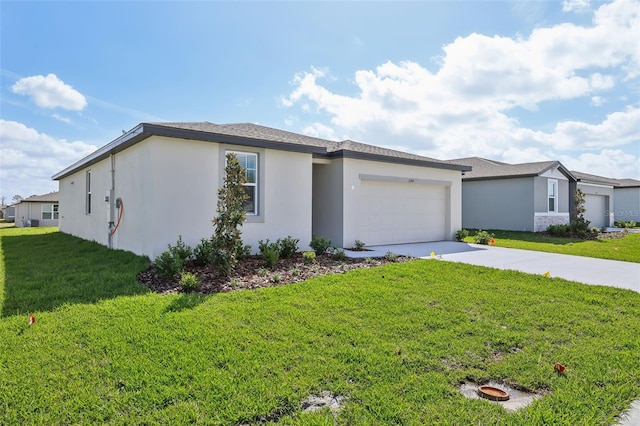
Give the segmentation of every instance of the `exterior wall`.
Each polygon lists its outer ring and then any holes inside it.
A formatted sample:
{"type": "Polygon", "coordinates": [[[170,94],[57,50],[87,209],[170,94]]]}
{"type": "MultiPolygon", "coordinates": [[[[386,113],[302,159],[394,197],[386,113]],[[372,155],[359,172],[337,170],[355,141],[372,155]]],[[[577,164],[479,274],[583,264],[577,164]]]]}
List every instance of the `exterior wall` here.
{"type": "Polygon", "coordinates": [[[343,213],[344,209],[343,202],[343,159],[336,159],[327,164],[313,164],[313,199],[312,226],[313,234],[329,239],[335,244],[343,242],[343,213]]]}
{"type": "Polygon", "coordinates": [[[614,188],[614,221],[635,221],[636,223],[640,223],[640,188],[614,188]]]}
{"type": "Polygon", "coordinates": [[[56,202],[21,202],[15,205],[15,227],[23,227],[28,226],[27,222],[30,220],[38,220],[38,227],[56,227],[59,223],[59,219],[42,219],[42,206],[45,205],[60,204],[56,202]]]}
{"type": "Polygon", "coordinates": [[[456,231],[462,227],[462,214],[461,199],[462,193],[461,172],[456,170],[449,170],[371,161],[345,158],[343,162],[343,179],[342,183],[343,205],[343,236],[341,241],[334,241],[335,246],[351,247],[355,240],[364,240],[358,233],[359,207],[362,200],[360,175],[364,174],[394,177],[451,182],[450,187],[441,184],[446,193],[447,203],[446,221],[442,225],[447,239],[453,239],[456,231]]]}
{"type": "MultiPolygon", "coordinates": [[[[463,228],[480,229],[493,229],[527,231],[533,231],[534,223],[534,180],[530,178],[516,178],[512,179],[503,179],[468,181],[463,182],[462,195],[462,224],[463,228]]],[[[547,190],[545,185],[545,195],[547,190]]]]}
{"type": "Polygon", "coordinates": [[[556,170],[545,172],[542,176],[534,178],[534,223],[533,232],[539,232],[544,231],[551,225],[566,224],[570,223],[570,203],[571,197],[570,184],[566,176],[556,170]],[[550,179],[558,181],[557,196],[558,212],[548,212],[548,187],[550,179]]]}
{"type": "MultiPolygon", "coordinates": [[[[166,250],[168,244],[175,244],[180,234],[187,245],[194,246],[203,238],[209,238],[213,233],[212,220],[216,213],[217,191],[223,181],[224,153],[226,149],[248,152],[258,152],[260,161],[261,217],[252,222],[248,219],[241,229],[244,242],[252,245],[255,252],[259,240],[268,238],[272,240],[290,235],[300,239],[301,250],[311,240],[311,155],[272,150],[264,150],[222,145],[217,143],[153,136],[115,155],[115,199],[120,198],[124,208],[121,222],[113,238],[113,248],[128,250],[153,259],[166,250]]],[[[60,181],[61,231],[107,245],[108,239],[109,204],[103,201],[111,186],[111,161],[106,159],[60,181]],[[93,210],[89,216],[85,211],[85,176],[88,169],[92,171],[93,210]]]]}
{"type": "Polygon", "coordinates": [[[577,188],[579,189],[586,195],[599,195],[605,197],[605,207],[603,212],[585,212],[585,215],[590,214],[604,215],[605,217],[604,221],[606,226],[613,226],[614,218],[614,191],[613,187],[609,186],[600,185],[577,182],[577,188]]]}

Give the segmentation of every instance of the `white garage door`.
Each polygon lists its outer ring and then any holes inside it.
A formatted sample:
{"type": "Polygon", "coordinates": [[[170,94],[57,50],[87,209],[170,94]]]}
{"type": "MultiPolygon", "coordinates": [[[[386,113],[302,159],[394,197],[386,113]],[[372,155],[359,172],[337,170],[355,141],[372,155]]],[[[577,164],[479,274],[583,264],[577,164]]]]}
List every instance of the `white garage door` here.
{"type": "Polygon", "coordinates": [[[584,216],[586,220],[590,221],[590,226],[594,226],[599,227],[608,226],[608,219],[605,215],[606,207],[606,200],[605,196],[599,195],[594,195],[586,194],[585,197],[585,205],[584,203],[585,212],[584,216]]]}
{"type": "Polygon", "coordinates": [[[360,239],[368,245],[392,244],[413,242],[438,241],[445,239],[445,216],[446,212],[445,197],[445,187],[418,183],[369,181],[363,180],[361,184],[361,196],[359,206],[359,231],[360,239]]]}

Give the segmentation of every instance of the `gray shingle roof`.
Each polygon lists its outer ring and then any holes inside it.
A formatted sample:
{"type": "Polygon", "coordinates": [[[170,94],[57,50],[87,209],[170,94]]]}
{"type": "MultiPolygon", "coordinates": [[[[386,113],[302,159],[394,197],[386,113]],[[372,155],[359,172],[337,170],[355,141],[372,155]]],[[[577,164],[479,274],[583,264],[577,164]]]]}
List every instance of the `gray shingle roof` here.
{"type": "Polygon", "coordinates": [[[60,192],[57,191],[46,194],[40,195],[33,195],[22,200],[19,202],[53,202],[57,203],[59,200],[59,193],[60,192]]]}
{"type": "Polygon", "coordinates": [[[466,158],[454,159],[449,161],[460,164],[471,166],[473,170],[465,173],[464,180],[525,177],[537,176],[557,166],[565,175],[571,176],[569,173],[559,161],[547,161],[527,163],[513,164],[504,163],[478,157],[468,157],[466,158]]]}
{"type": "Polygon", "coordinates": [[[640,188],[640,180],[632,179],[617,179],[618,183],[619,184],[615,187],[624,188],[632,188],[636,187],[640,188]]]}
{"type": "Polygon", "coordinates": [[[338,142],[299,134],[250,123],[215,124],[208,122],[164,122],[162,123],[142,123],[91,154],[54,175],[53,179],[58,180],[106,158],[111,154],[120,152],[149,137],[155,135],[186,139],[197,140],[309,153],[315,156],[328,158],[343,157],[358,158],[379,161],[463,171],[470,170],[467,166],[450,161],[443,161],[408,153],[352,141],[338,142]]]}
{"type": "Polygon", "coordinates": [[[608,178],[596,175],[589,174],[576,171],[570,171],[576,178],[579,182],[590,183],[594,183],[615,186],[619,185],[619,180],[615,179],[608,178]]]}

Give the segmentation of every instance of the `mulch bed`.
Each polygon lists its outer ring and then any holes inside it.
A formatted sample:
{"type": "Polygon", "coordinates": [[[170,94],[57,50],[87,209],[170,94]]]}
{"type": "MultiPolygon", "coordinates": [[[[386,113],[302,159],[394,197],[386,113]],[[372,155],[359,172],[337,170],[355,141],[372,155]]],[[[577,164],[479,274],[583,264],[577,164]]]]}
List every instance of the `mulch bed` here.
{"type": "MultiPolygon", "coordinates": [[[[345,273],[353,269],[370,268],[393,262],[402,262],[412,260],[407,257],[398,257],[394,260],[383,258],[376,258],[336,260],[329,255],[318,256],[315,263],[304,263],[302,253],[298,253],[289,259],[281,259],[274,268],[267,268],[262,258],[254,255],[240,261],[229,277],[221,275],[210,265],[201,266],[189,265],[186,270],[196,275],[200,282],[198,293],[207,294],[248,289],[254,289],[288,284],[303,281],[314,277],[333,274],[345,273]]],[[[157,274],[154,263],[146,270],[139,273],[137,277],[138,281],[157,293],[164,294],[178,293],[182,291],[178,279],[166,279],[157,274]]]]}

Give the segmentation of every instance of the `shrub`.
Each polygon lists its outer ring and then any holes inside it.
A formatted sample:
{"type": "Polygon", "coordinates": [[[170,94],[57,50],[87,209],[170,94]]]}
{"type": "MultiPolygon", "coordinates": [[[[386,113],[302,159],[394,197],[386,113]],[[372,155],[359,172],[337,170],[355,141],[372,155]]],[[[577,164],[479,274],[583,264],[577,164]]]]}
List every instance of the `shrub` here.
{"type": "Polygon", "coordinates": [[[161,275],[170,280],[183,271],[186,265],[193,257],[193,252],[191,248],[185,244],[180,235],[175,246],[168,244],[168,250],[162,253],[156,260],[156,266],[161,275]]]}
{"type": "Polygon", "coordinates": [[[271,281],[274,283],[279,283],[281,280],[281,278],[279,274],[276,273],[271,276],[271,281]]]}
{"type": "Polygon", "coordinates": [[[279,242],[271,243],[269,239],[265,240],[259,240],[259,252],[267,267],[271,268],[275,266],[278,262],[280,258],[280,246],[279,242]]]}
{"type": "Polygon", "coordinates": [[[616,221],[614,224],[614,226],[621,228],[635,228],[637,224],[636,223],[636,222],[632,220],[627,222],[625,221],[616,221]]]}
{"type": "Polygon", "coordinates": [[[346,260],[346,255],[344,250],[338,248],[334,248],[330,250],[333,259],[337,261],[342,261],[346,260]]]}
{"type": "Polygon", "coordinates": [[[202,238],[199,244],[196,245],[193,251],[194,264],[202,266],[211,263],[214,247],[213,243],[210,239],[202,238]]]}
{"type": "Polygon", "coordinates": [[[276,241],[279,247],[279,251],[280,257],[284,259],[291,258],[298,250],[298,245],[299,239],[295,239],[288,235],[286,238],[276,241]]]}
{"type": "Polygon", "coordinates": [[[196,275],[190,272],[182,272],[179,283],[181,287],[184,292],[191,292],[196,290],[199,288],[200,284],[199,280],[196,275]]]}
{"type": "Polygon", "coordinates": [[[252,246],[248,244],[247,245],[243,245],[241,240],[236,247],[236,256],[237,260],[243,260],[247,258],[251,255],[251,250],[252,246]]]}
{"type": "Polygon", "coordinates": [[[303,262],[306,264],[311,264],[316,262],[316,253],[313,251],[305,251],[307,252],[303,252],[303,262]]]}
{"type": "Polygon", "coordinates": [[[474,239],[475,244],[489,245],[492,240],[493,240],[495,236],[496,235],[492,233],[488,233],[487,231],[480,230],[475,234],[474,239]]]}
{"type": "Polygon", "coordinates": [[[167,279],[173,279],[177,275],[184,269],[184,265],[179,258],[173,256],[169,251],[164,251],[161,255],[157,257],[155,261],[156,267],[157,272],[163,277],[167,279]]]}
{"type": "Polygon", "coordinates": [[[398,258],[398,255],[389,251],[388,250],[384,257],[387,261],[394,262],[396,262],[398,258]]]}
{"type": "Polygon", "coordinates": [[[355,240],[354,245],[354,249],[357,251],[361,251],[364,249],[365,245],[365,243],[359,240],[355,240]]]}
{"type": "Polygon", "coordinates": [[[461,229],[457,231],[455,235],[456,240],[460,242],[463,242],[465,238],[469,236],[469,231],[465,229],[461,229]]]}
{"type": "Polygon", "coordinates": [[[567,237],[571,236],[572,232],[572,226],[569,224],[557,224],[555,225],[550,225],[547,229],[547,233],[554,236],[561,237],[567,237]]]}
{"type": "Polygon", "coordinates": [[[326,239],[323,237],[319,237],[314,234],[311,241],[309,245],[314,251],[316,255],[321,255],[325,254],[331,245],[331,240],[326,239]]]}

